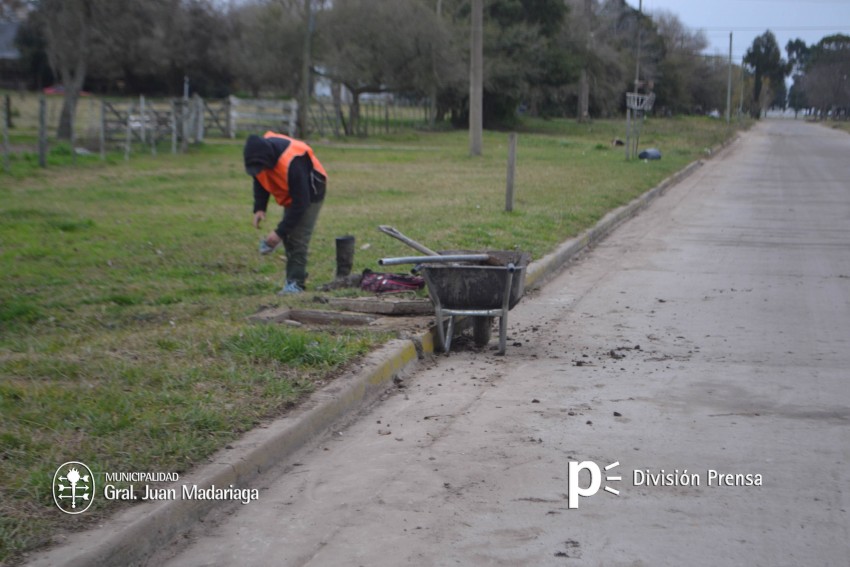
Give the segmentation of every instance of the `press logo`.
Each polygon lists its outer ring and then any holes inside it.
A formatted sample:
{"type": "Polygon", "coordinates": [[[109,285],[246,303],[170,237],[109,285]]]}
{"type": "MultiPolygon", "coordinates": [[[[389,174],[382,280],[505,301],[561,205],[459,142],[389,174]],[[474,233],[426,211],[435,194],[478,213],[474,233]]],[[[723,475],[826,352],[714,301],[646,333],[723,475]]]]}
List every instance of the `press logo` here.
{"type": "Polygon", "coordinates": [[[63,463],[54,474],[52,489],[54,501],[61,511],[68,514],[80,514],[84,512],[91,506],[95,492],[95,485],[94,476],[90,468],[83,463],[74,461],[63,463]]]}
{"type": "MultiPolygon", "coordinates": [[[[571,509],[577,509],[579,505],[579,497],[587,497],[595,495],[599,490],[602,485],[603,474],[601,468],[596,463],[589,461],[578,462],[570,461],[568,468],[568,507],[571,509]],[[588,471],[590,477],[590,481],[587,487],[580,486],[580,474],[582,470],[588,471]]],[[[617,476],[608,476],[607,473],[604,477],[606,481],[621,481],[623,477],[617,476]]],[[[619,491],[606,485],[603,490],[619,496],[619,491]]],[[[620,462],[615,462],[604,467],[606,472],[618,466],[620,462]]]]}

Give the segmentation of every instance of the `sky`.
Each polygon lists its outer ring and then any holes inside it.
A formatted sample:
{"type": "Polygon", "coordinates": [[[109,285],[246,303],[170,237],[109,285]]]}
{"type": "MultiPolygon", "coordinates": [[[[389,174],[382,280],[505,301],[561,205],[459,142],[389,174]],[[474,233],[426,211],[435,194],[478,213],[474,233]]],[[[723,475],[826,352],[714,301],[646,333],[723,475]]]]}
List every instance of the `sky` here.
{"type": "MultiPolygon", "coordinates": [[[[850,0],[642,0],[643,11],[651,13],[662,9],[677,15],[682,23],[692,30],[703,29],[710,44],[705,53],[712,55],[720,54],[728,57],[729,49],[729,32],[733,34],[733,60],[739,64],[755,38],[769,29],[773,32],[784,57],[788,57],[784,49],[789,40],[800,38],[808,45],[813,45],[826,36],[838,33],[850,34],[850,0]]],[[[640,0],[627,0],[631,6],[638,8],[640,0]]]]}

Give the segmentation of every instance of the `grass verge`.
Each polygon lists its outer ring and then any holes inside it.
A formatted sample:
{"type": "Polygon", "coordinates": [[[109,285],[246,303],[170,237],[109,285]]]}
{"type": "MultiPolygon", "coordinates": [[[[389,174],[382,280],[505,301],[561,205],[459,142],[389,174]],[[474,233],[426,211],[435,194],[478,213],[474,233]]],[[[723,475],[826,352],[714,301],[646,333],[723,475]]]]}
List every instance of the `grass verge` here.
{"type": "MultiPolygon", "coordinates": [[[[94,521],[115,510],[101,500],[87,518],[71,521],[53,507],[50,482],[57,465],[77,459],[100,471],[185,471],[260,421],[279,415],[349,362],[388,338],[364,331],[304,331],[280,327],[246,325],[244,317],[266,306],[309,304],[314,293],[286,301],[274,295],[282,282],[282,258],[257,256],[258,232],[251,228],[251,185],[241,166],[241,141],[211,141],[184,155],[144,155],[81,158],[72,167],[61,149],[47,170],[19,155],[12,162],[12,175],[0,175],[0,347],[0,479],[0,562],[47,542],[55,531],[94,521]]],[[[330,174],[329,192],[311,248],[310,287],[332,280],[335,267],[335,237],[350,234],[356,237],[355,270],[376,269],[378,258],[412,254],[404,245],[375,231],[378,224],[389,224],[434,249],[524,249],[537,258],[699,157],[730,134],[724,123],[705,118],[650,120],[644,126],[642,147],[658,147],[664,155],[660,162],[625,161],[623,150],[610,144],[625,129],[621,121],[580,125],[566,121],[527,121],[519,134],[515,211],[504,213],[507,133],[485,132],[483,157],[469,158],[465,132],[417,133],[312,144],[330,174]]],[[[268,223],[274,223],[281,210],[273,208],[268,223]]]]}

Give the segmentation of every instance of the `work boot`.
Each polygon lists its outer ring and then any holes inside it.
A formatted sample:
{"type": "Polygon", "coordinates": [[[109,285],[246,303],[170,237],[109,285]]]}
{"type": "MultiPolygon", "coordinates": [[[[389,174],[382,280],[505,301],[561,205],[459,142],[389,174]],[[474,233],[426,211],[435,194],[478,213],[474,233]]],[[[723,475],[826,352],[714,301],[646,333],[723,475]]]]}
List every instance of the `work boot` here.
{"type": "Polygon", "coordinates": [[[336,238],[336,278],[339,279],[350,275],[353,265],[355,240],[354,236],[349,235],[336,238]]]}

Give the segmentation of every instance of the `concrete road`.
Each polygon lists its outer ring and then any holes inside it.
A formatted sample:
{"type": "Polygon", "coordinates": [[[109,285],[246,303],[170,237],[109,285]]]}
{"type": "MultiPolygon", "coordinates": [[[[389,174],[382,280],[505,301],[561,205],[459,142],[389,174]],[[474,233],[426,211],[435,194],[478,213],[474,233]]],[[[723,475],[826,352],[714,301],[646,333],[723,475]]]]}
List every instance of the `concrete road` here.
{"type": "Polygon", "coordinates": [[[438,359],[354,423],[297,456],[262,486],[259,502],[224,510],[151,563],[172,566],[334,565],[395,566],[404,565],[793,566],[847,566],[850,555],[850,148],[850,135],[801,122],[765,122],[669,192],[511,313],[507,357],[469,348],[438,359]],[[593,495],[594,465],[606,476],[593,495]],[[570,462],[586,464],[571,477],[570,462]],[[570,508],[570,483],[576,500],[570,508]]]}

